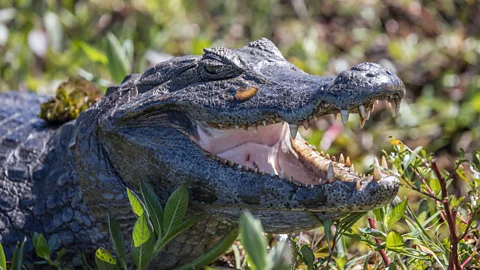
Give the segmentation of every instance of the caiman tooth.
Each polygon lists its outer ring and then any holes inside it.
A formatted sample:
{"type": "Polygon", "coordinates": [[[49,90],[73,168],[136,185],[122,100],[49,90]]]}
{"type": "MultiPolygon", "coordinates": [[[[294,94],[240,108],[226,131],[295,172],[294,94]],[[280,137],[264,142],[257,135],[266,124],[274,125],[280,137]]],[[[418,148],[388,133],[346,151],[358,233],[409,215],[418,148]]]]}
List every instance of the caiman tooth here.
{"type": "Polygon", "coordinates": [[[366,119],[369,120],[371,113],[370,109],[369,111],[368,109],[367,112],[366,119]]]}
{"type": "Polygon", "coordinates": [[[291,137],[294,139],[295,139],[298,131],[298,126],[296,125],[291,124],[289,125],[291,137]]]}
{"type": "Polygon", "coordinates": [[[348,121],[349,117],[349,110],[341,110],[341,116],[343,124],[346,125],[348,121]]]}
{"type": "Polygon", "coordinates": [[[381,161],[381,167],[386,168],[384,169],[388,169],[388,164],[385,156],[383,154],[381,161]]]}
{"type": "Polygon", "coordinates": [[[259,172],[259,168],[257,166],[254,170],[255,173],[258,173],[259,172]]]}
{"type": "Polygon", "coordinates": [[[337,157],[333,156],[331,158],[332,161],[336,162],[336,158],[337,157]]]}
{"type": "Polygon", "coordinates": [[[344,158],[343,153],[341,153],[338,161],[340,163],[345,163],[345,159],[344,158]]]}
{"type": "Polygon", "coordinates": [[[331,159],[329,154],[327,153],[325,157],[326,159],[330,160],[331,159]]]}
{"type": "Polygon", "coordinates": [[[253,125],[252,128],[252,129],[254,133],[258,133],[258,126],[257,125],[253,125]]]}
{"type": "Polygon", "coordinates": [[[361,186],[360,180],[359,182],[357,179],[356,184],[356,190],[360,190],[361,186]]]}
{"type": "Polygon", "coordinates": [[[321,151],[320,154],[320,156],[325,157],[325,155],[324,151],[321,151]]]}
{"type": "Polygon", "coordinates": [[[305,130],[308,130],[309,126],[309,124],[308,120],[304,120],[303,123],[303,127],[304,125],[305,130]]]}
{"type": "Polygon", "coordinates": [[[272,176],[272,177],[276,175],[275,171],[272,167],[272,171],[270,172],[270,176],[272,176]]]}
{"type": "Polygon", "coordinates": [[[236,129],[239,129],[239,125],[234,125],[235,130],[236,129]]]}
{"type": "Polygon", "coordinates": [[[398,115],[400,107],[401,99],[394,99],[395,107],[395,115],[398,115]]]}
{"type": "MultiPolygon", "coordinates": [[[[352,172],[355,172],[354,163],[353,165],[352,163],[350,168],[352,172]]],[[[357,174],[358,176],[358,173],[357,174]]]]}
{"type": "Polygon", "coordinates": [[[238,164],[236,168],[241,170],[243,166],[239,164],[239,166],[238,164]]]}
{"type": "Polygon", "coordinates": [[[347,156],[347,158],[345,162],[345,166],[347,167],[351,167],[352,165],[350,158],[347,156]]]}
{"type": "Polygon", "coordinates": [[[327,175],[328,182],[330,183],[335,181],[334,172],[333,166],[331,161],[329,164],[327,175]]]}
{"type": "Polygon", "coordinates": [[[398,108],[397,108],[399,104],[396,103],[398,102],[393,101],[389,101],[391,106],[391,108],[392,116],[395,117],[398,111],[398,108]]]}
{"type": "Polygon", "coordinates": [[[286,178],[285,177],[284,169],[282,168],[280,172],[279,178],[280,177],[282,179],[286,178]]]}
{"type": "Polygon", "coordinates": [[[361,116],[360,121],[360,128],[364,129],[362,128],[364,127],[367,120],[366,118],[362,118],[361,116]]]}
{"type": "Polygon", "coordinates": [[[267,124],[266,120],[263,120],[262,123],[264,126],[267,126],[267,124]]]}
{"type": "Polygon", "coordinates": [[[374,165],[373,178],[371,179],[376,182],[380,180],[382,176],[381,177],[381,172],[379,168],[378,169],[379,163],[377,158],[375,158],[374,165]]]}
{"type": "Polygon", "coordinates": [[[361,105],[357,108],[359,109],[359,113],[361,117],[362,118],[366,118],[366,110],[364,105],[361,105]]]}
{"type": "Polygon", "coordinates": [[[316,116],[313,116],[313,118],[315,122],[319,120],[318,119],[316,116]]]}

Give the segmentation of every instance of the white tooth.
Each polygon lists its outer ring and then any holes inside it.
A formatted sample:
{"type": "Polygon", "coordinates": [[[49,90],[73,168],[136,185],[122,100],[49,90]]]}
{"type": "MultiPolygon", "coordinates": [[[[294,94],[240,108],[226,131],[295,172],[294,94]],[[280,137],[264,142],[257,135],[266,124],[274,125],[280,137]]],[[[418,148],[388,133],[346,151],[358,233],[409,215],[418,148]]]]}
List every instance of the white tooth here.
{"type": "Polygon", "coordinates": [[[294,140],[295,139],[297,134],[298,128],[298,126],[296,125],[291,124],[289,125],[291,136],[294,140]]]}
{"type": "Polygon", "coordinates": [[[280,174],[280,178],[283,178],[281,179],[285,178],[285,175],[284,170],[282,167],[280,174]]]}
{"type": "Polygon", "coordinates": [[[369,111],[368,109],[367,112],[366,119],[369,120],[371,113],[370,109],[369,111]]]}
{"type": "Polygon", "coordinates": [[[397,112],[397,103],[393,101],[394,102],[390,102],[392,112],[392,116],[395,117],[397,112]]]}
{"type": "Polygon", "coordinates": [[[256,173],[260,172],[259,171],[258,167],[254,169],[254,172],[256,173]]]}
{"type": "Polygon", "coordinates": [[[335,180],[334,175],[334,171],[333,166],[331,161],[329,164],[327,175],[327,177],[329,182],[333,182],[335,180]]]}
{"type": "Polygon", "coordinates": [[[255,124],[254,126],[253,124],[252,129],[254,133],[258,133],[258,128],[255,124]]]}
{"type": "Polygon", "coordinates": [[[237,165],[237,169],[242,169],[242,165],[237,165]]]}
{"type": "Polygon", "coordinates": [[[383,154],[381,161],[381,166],[386,169],[388,169],[388,164],[385,156],[383,154]]]}
{"type": "Polygon", "coordinates": [[[381,177],[381,172],[379,168],[378,169],[379,163],[377,158],[375,158],[374,163],[374,167],[373,176],[372,180],[375,181],[375,182],[380,180],[382,176],[381,177]]]}
{"type": "Polygon", "coordinates": [[[275,172],[275,171],[273,168],[270,174],[271,177],[272,175],[272,177],[276,175],[275,172]]]}
{"type": "Polygon", "coordinates": [[[355,172],[353,171],[355,171],[354,164],[351,164],[351,168],[350,166],[351,171],[355,172]]]}
{"type": "Polygon", "coordinates": [[[398,170],[394,164],[392,164],[392,170],[393,174],[398,175],[398,170]]]}
{"type": "Polygon", "coordinates": [[[304,120],[303,125],[306,131],[307,129],[308,131],[309,125],[308,120],[304,120]]]}
{"type": "Polygon", "coordinates": [[[360,128],[363,128],[364,127],[367,120],[366,118],[361,118],[360,121],[360,128]]]}
{"type": "Polygon", "coordinates": [[[316,121],[318,121],[318,118],[315,116],[313,116],[313,119],[316,121]]]}
{"type": "Polygon", "coordinates": [[[364,105],[360,105],[359,108],[359,113],[361,117],[362,118],[366,118],[366,112],[365,107],[364,105]]]}
{"type": "Polygon", "coordinates": [[[266,120],[263,120],[262,123],[264,126],[267,126],[267,124],[266,120]]]}
{"type": "Polygon", "coordinates": [[[397,99],[398,100],[394,100],[395,106],[395,114],[398,115],[400,107],[400,104],[401,100],[397,99]]]}
{"type": "Polygon", "coordinates": [[[348,121],[349,115],[349,111],[347,110],[341,110],[341,116],[343,124],[344,124],[345,126],[348,121]]]}
{"type": "Polygon", "coordinates": [[[356,190],[359,190],[361,188],[361,184],[360,181],[356,181],[356,190]]]}
{"type": "Polygon", "coordinates": [[[234,125],[235,129],[239,129],[239,125],[234,125]]]}

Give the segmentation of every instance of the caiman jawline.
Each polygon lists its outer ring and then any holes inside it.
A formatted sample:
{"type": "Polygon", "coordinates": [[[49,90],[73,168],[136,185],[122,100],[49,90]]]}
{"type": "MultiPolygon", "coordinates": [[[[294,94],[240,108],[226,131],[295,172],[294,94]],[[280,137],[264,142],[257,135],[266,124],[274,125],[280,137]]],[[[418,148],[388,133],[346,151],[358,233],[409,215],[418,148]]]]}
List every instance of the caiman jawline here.
{"type": "MultiPolygon", "coordinates": [[[[342,154],[337,160],[334,156],[326,155],[307,143],[297,132],[298,126],[289,124],[285,122],[249,127],[217,128],[207,124],[197,121],[197,130],[199,137],[197,143],[206,151],[214,155],[216,159],[225,164],[238,169],[255,173],[268,174],[273,177],[293,180],[300,183],[311,185],[326,184],[338,180],[346,182],[356,182],[359,187],[363,181],[378,181],[384,176],[378,163],[374,165],[374,171],[373,176],[362,177],[355,172],[354,167],[349,158],[345,159],[342,154]]],[[[362,127],[370,113],[370,108],[365,113],[365,107],[360,105],[359,111],[362,127]]],[[[385,158],[382,158],[382,167],[389,169],[385,158]]],[[[343,120],[347,117],[341,111],[343,120]]],[[[302,125],[308,127],[308,122],[302,125]]]]}

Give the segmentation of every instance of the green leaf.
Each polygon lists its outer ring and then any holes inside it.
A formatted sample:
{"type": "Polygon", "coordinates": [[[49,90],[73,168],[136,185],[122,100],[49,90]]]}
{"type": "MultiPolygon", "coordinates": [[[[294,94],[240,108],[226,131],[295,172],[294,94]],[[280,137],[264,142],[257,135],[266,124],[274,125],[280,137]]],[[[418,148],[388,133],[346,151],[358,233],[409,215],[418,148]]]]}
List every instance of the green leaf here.
{"type": "Polygon", "coordinates": [[[149,218],[153,226],[155,232],[158,237],[162,236],[163,209],[158,198],[152,188],[146,183],[142,181],[141,186],[141,193],[146,205],[146,210],[149,218]]]}
{"type": "Polygon", "coordinates": [[[96,49],[84,42],[80,41],[76,41],[75,44],[76,45],[83,51],[88,58],[89,60],[103,64],[107,64],[108,62],[107,56],[102,52],[96,49]]]}
{"type": "Polygon", "coordinates": [[[394,231],[392,231],[388,233],[386,240],[386,248],[393,251],[402,251],[404,248],[404,242],[402,236],[398,233],[394,231]]]}
{"type": "Polygon", "coordinates": [[[134,247],[138,247],[142,245],[151,237],[151,233],[148,227],[148,221],[145,215],[141,215],[137,220],[134,226],[134,228],[132,234],[134,245],[134,247]]]}
{"type": "Polygon", "coordinates": [[[55,260],[57,261],[65,254],[66,250],[66,248],[63,248],[57,253],[56,258],[55,260]]]}
{"type": "Polygon", "coordinates": [[[387,218],[387,227],[391,229],[393,225],[394,224],[404,217],[407,201],[408,200],[405,200],[395,206],[390,213],[390,214],[387,218]]]}
{"type": "Polygon", "coordinates": [[[312,249],[307,245],[303,245],[300,250],[301,254],[302,254],[303,260],[305,264],[308,268],[308,270],[314,270],[314,265],[313,265],[315,258],[312,249]]]}
{"type": "Polygon", "coordinates": [[[155,254],[154,249],[154,245],[155,243],[153,235],[150,234],[150,236],[147,240],[146,242],[139,246],[132,245],[131,251],[131,255],[134,262],[138,270],[141,270],[146,268],[151,259],[154,255],[155,254]]]}
{"type": "Polygon", "coordinates": [[[168,200],[165,209],[163,219],[163,230],[164,234],[168,234],[172,229],[180,225],[186,213],[188,205],[188,191],[186,185],[182,185],[174,191],[168,200]]]}
{"type": "Polygon", "coordinates": [[[127,265],[126,263],[127,259],[127,255],[125,241],[123,236],[122,231],[115,217],[109,212],[108,213],[108,219],[110,238],[112,239],[114,248],[119,258],[120,264],[122,268],[122,269],[127,270],[127,265]]]}
{"type": "Polygon", "coordinates": [[[248,256],[255,268],[260,270],[267,269],[267,254],[266,250],[267,246],[267,241],[263,233],[263,228],[260,221],[254,218],[253,215],[248,212],[244,212],[240,218],[240,236],[245,250],[248,256]]]}
{"type": "Polygon", "coordinates": [[[36,242],[34,242],[35,251],[37,255],[38,256],[46,260],[49,260],[50,258],[51,251],[45,238],[43,235],[44,234],[39,234],[36,240],[36,242]]]}
{"type": "Polygon", "coordinates": [[[331,228],[333,224],[333,220],[327,220],[323,222],[324,229],[324,233],[328,244],[328,249],[331,253],[332,251],[331,242],[333,238],[333,234],[331,228]]]}
{"type": "Polygon", "coordinates": [[[6,259],[2,244],[0,242],[0,268],[3,268],[4,270],[8,269],[6,267],[6,259]]]}
{"type": "Polygon", "coordinates": [[[199,220],[202,216],[195,216],[188,218],[188,219],[178,226],[174,228],[167,234],[162,238],[159,238],[157,242],[155,244],[155,249],[154,247],[155,252],[160,252],[165,245],[172,239],[182,232],[189,228],[190,227],[199,220]]]}
{"type": "Polygon", "coordinates": [[[385,221],[384,217],[385,219],[385,207],[382,207],[375,209],[372,211],[374,215],[376,220],[383,223],[385,221]]]}
{"type": "Polygon", "coordinates": [[[96,251],[95,256],[95,262],[98,269],[99,270],[113,270],[118,269],[117,261],[116,260],[111,253],[106,250],[102,248],[98,248],[96,251]]]}
{"type": "Polygon", "coordinates": [[[126,53],[123,47],[118,39],[111,33],[107,33],[107,50],[108,66],[111,75],[113,79],[116,83],[120,83],[126,75],[128,75],[131,71],[131,65],[126,53]]]}
{"type": "Polygon", "coordinates": [[[136,194],[134,194],[131,190],[127,188],[127,193],[130,204],[134,213],[139,217],[143,215],[144,211],[141,201],[139,199],[136,194]]]}
{"type": "Polygon", "coordinates": [[[18,242],[17,241],[16,247],[14,251],[13,257],[11,263],[11,270],[21,270],[22,268],[24,253],[24,247],[26,242],[26,238],[25,236],[21,244],[18,242]]]}

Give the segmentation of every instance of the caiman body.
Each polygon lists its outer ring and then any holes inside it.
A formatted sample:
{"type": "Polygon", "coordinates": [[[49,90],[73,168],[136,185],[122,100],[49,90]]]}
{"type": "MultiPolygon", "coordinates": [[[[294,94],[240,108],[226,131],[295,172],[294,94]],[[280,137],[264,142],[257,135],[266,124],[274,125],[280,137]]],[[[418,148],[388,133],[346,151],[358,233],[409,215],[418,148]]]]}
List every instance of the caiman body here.
{"type": "MultiPolygon", "coordinates": [[[[94,250],[100,246],[109,246],[106,218],[108,209],[115,215],[124,229],[131,228],[135,220],[127,199],[126,188],[138,191],[140,181],[147,181],[164,203],[179,185],[186,183],[189,189],[191,214],[203,214],[205,218],[173,240],[151,266],[157,268],[171,268],[182,264],[201,254],[234,226],[240,214],[247,209],[261,219],[266,231],[280,233],[305,230],[320,226],[319,220],[338,218],[352,212],[367,211],[389,203],[396,196],[399,186],[397,178],[379,172],[373,176],[359,177],[345,159],[332,159],[316,151],[297,134],[297,128],[323,115],[340,113],[345,121],[350,113],[359,113],[365,122],[376,100],[389,100],[396,107],[405,94],[404,86],[396,75],[376,64],[363,63],[334,77],[319,77],[306,74],[284,59],[279,50],[268,39],[260,39],[241,49],[214,48],[205,50],[205,55],[179,57],[160,63],[143,73],[128,76],[120,86],[109,88],[102,100],[80,115],[78,119],[61,125],[51,125],[37,117],[40,104],[49,98],[32,93],[13,92],[0,94],[0,240],[10,257],[16,241],[35,232],[43,233],[48,238],[58,238],[57,247],[66,247],[71,254],[94,250]]],[[[27,244],[27,254],[32,255],[32,244],[27,244]]]]}

